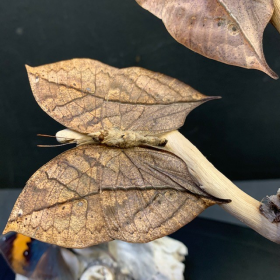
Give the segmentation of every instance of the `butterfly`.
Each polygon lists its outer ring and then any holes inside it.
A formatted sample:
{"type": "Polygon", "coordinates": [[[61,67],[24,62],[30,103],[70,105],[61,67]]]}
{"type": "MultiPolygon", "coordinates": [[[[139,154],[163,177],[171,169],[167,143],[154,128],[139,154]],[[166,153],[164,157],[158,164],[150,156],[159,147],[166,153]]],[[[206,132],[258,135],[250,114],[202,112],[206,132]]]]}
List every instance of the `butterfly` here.
{"type": "Polygon", "coordinates": [[[230,202],[212,196],[203,190],[195,178],[191,175],[185,162],[174,154],[162,149],[167,141],[160,136],[164,133],[181,128],[189,112],[200,104],[215,98],[203,95],[184,83],[162,74],[136,67],[118,69],[94,60],[86,59],[74,59],[33,68],[27,66],[28,76],[35,99],[43,110],[68,129],[57,132],[57,139],[64,143],[76,143],[78,146],[59,155],[42,167],[30,178],[15,204],[4,232],[16,231],[42,241],[70,248],[82,248],[116,239],[140,243],[147,242],[172,233],[189,222],[205,209],[213,204],[230,202]]]}
{"type": "Polygon", "coordinates": [[[30,279],[43,280],[74,280],[74,274],[62,255],[61,249],[57,246],[45,243],[31,238],[15,232],[11,232],[0,237],[0,252],[14,272],[30,279]]]}

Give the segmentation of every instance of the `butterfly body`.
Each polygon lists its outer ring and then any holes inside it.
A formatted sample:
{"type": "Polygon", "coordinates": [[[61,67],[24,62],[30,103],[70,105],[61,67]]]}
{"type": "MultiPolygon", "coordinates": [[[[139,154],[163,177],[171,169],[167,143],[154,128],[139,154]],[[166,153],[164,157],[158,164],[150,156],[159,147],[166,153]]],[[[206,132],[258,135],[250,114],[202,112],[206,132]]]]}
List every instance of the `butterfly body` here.
{"type": "Polygon", "coordinates": [[[57,140],[61,143],[76,143],[77,145],[92,144],[102,144],[113,147],[125,148],[129,148],[143,146],[147,145],[152,146],[161,147],[166,146],[167,140],[154,136],[144,135],[143,133],[139,133],[135,131],[124,131],[117,128],[111,128],[113,129],[99,131],[97,132],[86,134],[78,133],[78,132],[67,129],[60,131],[56,134],[57,140]]]}

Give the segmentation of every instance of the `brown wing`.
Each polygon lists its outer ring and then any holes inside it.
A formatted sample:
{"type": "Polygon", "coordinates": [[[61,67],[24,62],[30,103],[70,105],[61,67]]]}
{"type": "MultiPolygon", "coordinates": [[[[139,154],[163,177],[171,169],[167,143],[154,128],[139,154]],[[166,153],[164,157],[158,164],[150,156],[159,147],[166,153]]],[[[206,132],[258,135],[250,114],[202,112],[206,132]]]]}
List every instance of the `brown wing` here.
{"type": "Polygon", "coordinates": [[[161,74],[135,67],[123,69],[117,69],[94,60],[86,59],[75,59],[33,68],[26,65],[32,90],[36,100],[43,110],[60,123],[69,128],[84,133],[89,133],[116,127],[126,130],[134,130],[146,132],[150,135],[177,129],[183,125],[186,117],[191,110],[211,98],[204,96],[189,86],[177,80],[161,74]]]}
{"type": "Polygon", "coordinates": [[[277,74],[271,70],[267,64],[263,53],[262,44],[263,34],[264,30],[271,18],[273,13],[273,0],[260,0],[256,1],[248,0],[174,0],[166,1],[162,0],[158,1],[154,0],[135,0],[140,5],[162,19],[169,33],[180,43],[194,51],[199,53],[209,58],[214,59],[229,64],[248,68],[261,70],[277,80],[277,74]]]}
{"type": "Polygon", "coordinates": [[[218,202],[224,202],[208,195],[197,186],[190,175],[186,164],[179,158],[171,153],[154,149],[134,148],[124,150],[99,146],[85,145],[70,150],[58,156],[38,170],[29,180],[17,201],[13,209],[4,232],[15,231],[42,241],[59,245],[65,247],[81,248],[115,239],[119,239],[130,242],[147,242],[171,233],[188,223],[206,208],[218,202]]]}

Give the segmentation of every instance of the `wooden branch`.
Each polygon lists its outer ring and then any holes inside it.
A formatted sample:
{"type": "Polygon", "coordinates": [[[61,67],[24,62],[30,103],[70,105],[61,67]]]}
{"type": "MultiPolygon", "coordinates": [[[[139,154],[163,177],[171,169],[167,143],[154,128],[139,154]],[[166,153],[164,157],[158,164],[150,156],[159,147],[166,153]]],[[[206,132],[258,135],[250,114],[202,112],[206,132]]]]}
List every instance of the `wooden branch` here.
{"type": "Polygon", "coordinates": [[[243,192],[213,166],[201,153],[196,147],[181,134],[177,131],[173,131],[162,136],[168,140],[166,147],[166,149],[177,155],[186,162],[191,172],[198,180],[207,192],[217,197],[232,200],[232,202],[227,204],[222,204],[221,207],[263,236],[272,241],[280,244],[280,228],[277,223],[272,223],[260,213],[259,208],[261,203],[243,192]]]}

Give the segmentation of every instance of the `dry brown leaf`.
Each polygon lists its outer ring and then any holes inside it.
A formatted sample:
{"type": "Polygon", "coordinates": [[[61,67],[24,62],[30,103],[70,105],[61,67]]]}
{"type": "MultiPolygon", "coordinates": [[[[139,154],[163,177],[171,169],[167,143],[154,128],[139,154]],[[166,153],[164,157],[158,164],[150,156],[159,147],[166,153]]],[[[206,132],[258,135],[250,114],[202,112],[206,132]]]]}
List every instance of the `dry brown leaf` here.
{"type": "Polygon", "coordinates": [[[264,29],[270,20],[274,11],[273,0],[259,0],[257,1],[249,0],[168,0],[136,0],[137,3],[161,19],[169,32],[177,41],[190,49],[207,57],[213,59],[229,64],[246,68],[261,70],[276,80],[278,76],[267,64],[263,53],[262,42],[264,29]]]}
{"type": "MultiPolygon", "coordinates": [[[[42,167],[30,178],[14,207],[4,232],[15,231],[46,242],[66,247],[81,248],[115,239],[131,242],[147,242],[172,233],[193,219],[206,208],[216,203],[224,203],[229,201],[219,199],[207,194],[190,174],[185,162],[171,153],[154,148],[137,147],[125,149],[90,144],[77,147],[58,156],[42,167]]],[[[34,68],[28,67],[28,72],[34,96],[42,108],[59,122],[90,137],[88,133],[98,132],[100,129],[111,132],[117,127],[118,131],[123,131],[122,140],[126,134],[133,135],[134,132],[145,137],[162,132],[176,129],[182,125],[187,114],[198,105],[209,99],[183,83],[166,76],[139,68],[131,68],[119,70],[96,61],[84,59],[78,59],[34,68]],[[129,134],[127,129],[133,130],[129,134]]]]}

